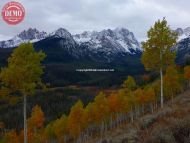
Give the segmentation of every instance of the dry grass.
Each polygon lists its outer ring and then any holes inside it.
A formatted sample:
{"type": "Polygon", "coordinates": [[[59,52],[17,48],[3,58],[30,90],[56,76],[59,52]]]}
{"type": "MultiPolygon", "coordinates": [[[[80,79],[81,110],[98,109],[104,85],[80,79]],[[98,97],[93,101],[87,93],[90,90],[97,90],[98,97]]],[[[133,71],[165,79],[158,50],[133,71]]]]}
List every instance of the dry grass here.
{"type": "Polygon", "coordinates": [[[153,114],[149,114],[142,117],[135,121],[135,123],[131,124],[123,125],[123,126],[111,131],[107,132],[106,136],[101,141],[97,138],[91,141],[88,142],[91,143],[190,143],[190,90],[187,90],[187,91],[180,95],[175,98],[173,104],[170,102],[165,105],[164,109],[160,109],[156,112],[153,114]]]}

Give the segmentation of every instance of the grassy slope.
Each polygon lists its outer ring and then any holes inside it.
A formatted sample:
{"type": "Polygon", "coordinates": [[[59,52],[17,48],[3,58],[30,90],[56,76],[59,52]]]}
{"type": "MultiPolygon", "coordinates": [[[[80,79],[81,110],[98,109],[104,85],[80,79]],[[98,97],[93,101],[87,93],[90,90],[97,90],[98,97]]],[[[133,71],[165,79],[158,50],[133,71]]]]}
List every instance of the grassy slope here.
{"type": "MultiPolygon", "coordinates": [[[[135,121],[135,123],[133,124],[128,124],[108,132],[101,143],[190,143],[190,90],[187,90],[174,99],[174,103],[167,103],[167,105],[165,105],[164,109],[160,109],[154,113],[152,114],[148,114],[135,121]]],[[[99,139],[95,139],[92,141],[88,143],[95,143],[99,142],[99,139]]]]}

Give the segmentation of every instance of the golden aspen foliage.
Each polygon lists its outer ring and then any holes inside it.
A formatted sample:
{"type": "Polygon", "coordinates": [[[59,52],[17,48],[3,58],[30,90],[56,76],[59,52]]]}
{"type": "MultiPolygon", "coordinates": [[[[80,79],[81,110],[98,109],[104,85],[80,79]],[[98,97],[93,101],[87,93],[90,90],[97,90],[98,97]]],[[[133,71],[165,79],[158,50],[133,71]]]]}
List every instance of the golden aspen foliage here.
{"type": "Polygon", "coordinates": [[[165,18],[163,18],[163,20],[155,22],[154,27],[153,25],[147,33],[147,35],[148,39],[144,42],[142,43],[143,51],[143,52],[141,60],[146,70],[154,70],[158,72],[159,70],[160,74],[160,103],[162,109],[164,104],[163,85],[163,72],[167,66],[172,65],[174,65],[175,61],[176,54],[175,53],[171,48],[176,44],[177,40],[177,33],[170,29],[170,28],[165,18]]]}
{"type": "Polygon", "coordinates": [[[60,142],[64,143],[64,139],[66,138],[63,136],[68,134],[68,130],[67,123],[68,125],[68,120],[67,116],[63,115],[62,117],[54,121],[53,125],[53,129],[56,137],[60,142]]]}
{"type": "Polygon", "coordinates": [[[190,66],[186,66],[185,68],[184,66],[184,75],[185,79],[190,80],[190,66]]]}
{"type": "Polygon", "coordinates": [[[107,119],[109,115],[110,112],[109,111],[108,101],[104,93],[102,92],[101,92],[95,97],[94,104],[94,110],[95,122],[98,124],[107,119]]]}
{"type": "Polygon", "coordinates": [[[132,76],[128,76],[127,78],[122,85],[122,87],[130,90],[134,90],[136,87],[136,83],[133,77],[132,76]]]}
{"type": "Polygon", "coordinates": [[[6,143],[20,143],[19,137],[15,130],[10,130],[12,131],[7,132],[5,135],[4,139],[6,143]]]}
{"type": "Polygon", "coordinates": [[[165,76],[164,77],[165,89],[166,95],[173,98],[173,96],[179,92],[181,88],[180,77],[180,76],[177,70],[174,66],[169,66],[166,70],[165,76]]]}
{"type": "Polygon", "coordinates": [[[29,124],[29,127],[35,129],[42,128],[44,124],[45,120],[45,116],[40,106],[37,105],[33,107],[32,111],[31,116],[28,120],[29,124]]]}
{"type": "Polygon", "coordinates": [[[41,63],[44,58],[45,58],[45,54],[42,52],[36,52],[34,49],[32,44],[28,43],[24,44],[21,44],[18,48],[14,49],[13,53],[11,55],[8,59],[8,66],[4,68],[1,69],[0,78],[4,85],[9,88],[12,90],[10,91],[20,91],[25,94],[28,93],[32,93],[38,84],[41,84],[41,79],[40,77],[43,73],[43,69],[41,63]]]}
{"type": "Polygon", "coordinates": [[[78,101],[71,109],[70,113],[68,117],[68,127],[70,135],[75,139],[79,136],[81,132],[82,132],[85,125],[84,120],[84,110],[83,106],[84,106],[82,102],[80,101],[78,101]]]}

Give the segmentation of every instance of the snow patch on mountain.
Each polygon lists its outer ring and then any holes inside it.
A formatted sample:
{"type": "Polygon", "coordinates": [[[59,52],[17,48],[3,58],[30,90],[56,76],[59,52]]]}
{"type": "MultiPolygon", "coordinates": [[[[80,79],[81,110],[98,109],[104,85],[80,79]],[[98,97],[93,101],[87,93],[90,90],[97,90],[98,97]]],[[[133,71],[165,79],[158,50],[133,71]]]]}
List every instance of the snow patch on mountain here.
{"type": "MultiPolygon", "coordinates": [[[[110,50],[111,49],[114,51],[120,51],[130,53],[132,54],[134,51],[142,51],[142,50],[139,43],[134,36],[134,34],[127,29],[123,28],[117,28],[113,30],[109,29],[105,30],[103,30],[99,32],[93,31],[92,32],[86,31],[80,34],[77,34],[73,36],[75,40],[79,45],[82,44],[86,43],[86,45],[90,44],[89,48],[93,48],[95,49],[100,48],[98,49],[105,47],[105,43],[110,46],[110,50]],[[132,51],[133,49],[133,52],[132,51]]],[[[107,49],[108,51],[108,48],[107,49]]]]}
{"type": "Polygon", "coordinates": [[[11,39],[6,41],[1,41],[0,44],[0,48],[10,48],[15,47],[21,44],[22,43],[33,42],[31,43],[36,42],[37,42],[41,40],[46,38],[47,37],[47,33],[43,31],[41,32],[34,28],[28,28],[30,29],[26,30],[23,31],[19,34],[15,36],[11,39]]]}
{"type": "Polygon", "coordinates": [[[174,31],[177,32],[179,37],[178,38],[178,42],[185,39],[190,37],[190,27],[188,27],[184,29],[180,28],[178,28],[174,31]]]}
{"type": "Polygon", "coordinates": [[[97,52],[103,53],[106,55],[108,55],[120,53],[125,53],[134,54],[138,52],[141,52],[142,50],[139,43],[132,32],[125,28],[117,28],[112,30],[110,29],[103,30],[99,32],[95,31],[86,31],[80,34],[72,35],[65,29],[64,28],[60,28],[53,32],[49,34],[43,31],[41,32],[34,28],[30,28],[27,30],[25,30],[11,39],[7,41],[1,41],[0,44],[0,48],[9,48],[16,47],[22,43],[24,43],[29,42],[34,43],[47,38],[53,39],[56,38],[61,38],[60,42],[59,42],[61,46],[66,48],[70,51],[76,55],[77,55],[77,52],[81,54],[86,51],[94,53],[99,53],[97,52]]]}
{"type": "Polygon", "coordinates": [[[67,30],[63,28],[60,28],[55,31],[51,33],[50,33],[48,37],[51,37],[52,36],[56,38],[63,38],[67,39],[72,38],[72,36],[67,30]]]}

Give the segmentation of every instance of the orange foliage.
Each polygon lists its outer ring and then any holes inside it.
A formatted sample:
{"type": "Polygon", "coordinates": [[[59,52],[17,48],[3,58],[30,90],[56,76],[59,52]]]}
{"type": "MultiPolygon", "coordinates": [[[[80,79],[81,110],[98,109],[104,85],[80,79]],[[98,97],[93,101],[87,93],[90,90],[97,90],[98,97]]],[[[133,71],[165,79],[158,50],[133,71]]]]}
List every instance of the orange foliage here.
{"type": "Polygon", "coordinates": [[[34,128],[32,129],[39,128],[43,127],[45,119],[44,114],[40,106],[36,105],[37,106],[33,107],[32,111],[31,116],[28,121],[29,123],[29,127],[34,128]]]}
{"type": "Polygon", "coordinates": [[[136,103],[140,105],[144,104],[146,102],[146,98],[144,94],[144,92],[141,88],[137,88],[139,89],[135,90],[133,94],[134,94],[136,99],[136,103]]]}
{"type": "Polygon", "coordinates": [[[8,132],[5,134],[5,142],[8,143],[20,143],[19,138],[19,137],[16,132],[15,130],[12,130],[8,132]]]}
{"type": "Polygon", "coordinates": [[[82,131],[84,127],[84,114],[83,103],[80,101],[78,101],[71,109],[70,113],[68,117],[68,126],[69,132],[72,137],[76,139],[80,134],[82,131]]]}
{"type": "Polygon", "coordinates": [[[153,88],[149,87],[149,88],[145,90],[145,95],[146,93],[145,97],[146,95],[146,103],[150,103],[155,101],[156,97],[155,92],[153,88]]]}
{"type": "Polygon", "coordinates": [[[65,136],[68,132],[67,123],[68,123],[68,119],[64,114],[63,116],[55,121],[53,125],[53,130],[55,134],[55,135],[60,142],[63,143],[64,141],[64,134],[65,136]]]}
{"type": "Polygon", "coordinates": [[[150,81],[150,76],[148,74],[144,74],[142,77],[143,81],[146,82],[150,81]]]}
{"type": "Polygon", "coordinates": [[[119,108],[120,105],[117,95],[113,94],[108,97],[108,101],[110,112],[114,113],[118,112],[120,107],[119,108]]]}
{"type": "Polygon", "coordinates": [[[185,79],[190,80],[190,66],[186,66],[184,69],[184,75],[185,79]]]}
{"type": "MultiPolygon", "coordinates": [[[[28,143],[32,143],[34,135],[33,131],[30,129],[28,129],[27,135],[28,143]]],[[[23,129],[20,133],[19,138],[20,142],[18,143],[23,143],[24,141],[24,133],[23,129]]]]}
{"type": "Polygon", "coordinates": [[[104,93],[100,92],[95,98],[94,105],[94,110],[93,108],[94,112],[95,122],[97,123],[101,123],[103,121],[108,117],[109,111],[108,102],[106,96],[105,97],[104,93]]]}

